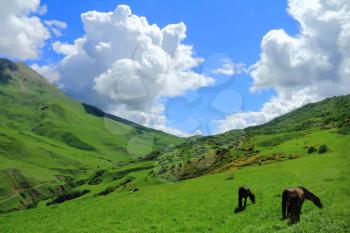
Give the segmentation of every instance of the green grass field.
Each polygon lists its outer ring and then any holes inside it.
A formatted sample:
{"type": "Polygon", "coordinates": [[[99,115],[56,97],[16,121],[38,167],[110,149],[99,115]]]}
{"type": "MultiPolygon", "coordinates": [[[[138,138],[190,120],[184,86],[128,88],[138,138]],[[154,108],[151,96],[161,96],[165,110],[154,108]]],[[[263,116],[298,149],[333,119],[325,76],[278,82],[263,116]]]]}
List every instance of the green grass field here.
{"type": "Polygon", "coordinates": [[[106,196],[94,197],[93,193],[59,205],[47,207],[43,205],[33,209],[8,214],[0,216],[0,232],[338,232],[349,232],[350,196],[349,163],[350,136],[338,137],[333,135],[333,140],[329,141],[330,152],[323,154],[312,154],[296,159],[259,166],[253,166],[218,174],[208,175],[193,179],[174,183],[163,183],[141,186],[139,192],[114,192],[106,196]],[[324,204],[324,209],[319,209],[308,201],[304,204],[300,223],[290,226],[287,221],[281,221],[281,193],[284,188],[303,185],[319,196],[324,204]],[[256,195],[257,203],[253,206],[249,201],[246,211],[234,215],[233,210],[237,203],[237,188],[243,184],[249,185],[256,195]]]}

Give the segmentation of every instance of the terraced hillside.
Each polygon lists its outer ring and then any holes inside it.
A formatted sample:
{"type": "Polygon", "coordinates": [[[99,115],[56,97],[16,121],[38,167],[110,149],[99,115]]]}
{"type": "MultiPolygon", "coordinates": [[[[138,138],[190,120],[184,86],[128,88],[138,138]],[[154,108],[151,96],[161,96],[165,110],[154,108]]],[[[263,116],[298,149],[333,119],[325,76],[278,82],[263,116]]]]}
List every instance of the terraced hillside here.
{"type": "Polygon", "coordinates": [[[68,188],[67,181],[82,179],[88,176],[92,176],[97,170],[118,166],[119,162],[135,160],[150,152],[183,141],[180,138],[138,125],[120,118],[105,113],[94,107],[79,103],[68,97],[23,63],[15,63],[5,59],[0,59],[0,197],[0,210],[4,211],[15,208],[25,208],[35,205],[35,201],[50,195],[55,195],[68,188]]]}

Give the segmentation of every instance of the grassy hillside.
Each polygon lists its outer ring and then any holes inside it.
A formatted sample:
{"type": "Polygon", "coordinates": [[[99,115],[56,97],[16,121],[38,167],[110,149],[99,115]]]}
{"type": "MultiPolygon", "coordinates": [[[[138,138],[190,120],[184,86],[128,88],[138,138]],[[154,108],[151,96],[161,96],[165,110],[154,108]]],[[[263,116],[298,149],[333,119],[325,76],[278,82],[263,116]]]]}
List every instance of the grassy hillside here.
{"type": "MultiPolygon", "coordinates": [[[[216,232],[220,233],[229,232],[334,232],[341,233],[349,232],[350,197],[349,178],[350,161],[349,157],[350,143],[350,135],[341,135],[332,129],[324,132],[316,133],[306,139],[296,139],[291,143],[286,143],[285,148],[304,144],[305,140],[322,144],[326,143],[331,150],[324,154],[312,153],[300,158],[271,164],[250,166],[237,170],[232,170],[217,174],[209,175],[174,183],[156,183],[156,180],[145,180],[135,185],[140,189],[131,188],[126,192],[115,191],[107,195],[94,197],[103,189],[102,182],[99,186],[87,185],[81,189],[91,188],[91,192],[75,200],[68,201],[61,204],[47,207],[41,202],[37,208],[8,214],[0,216],[0,232],[130,232],[216,232]],[[295,225],[288,225],[287,221],[281,221],[281,193],[284,188],[303,185],[312,191],[320,197],[324,205],[324,209],[319,209],[307,200],[304,204],[300,222],[295,225]],[[246,211],[235,215],[233,211],[237,204],[237,189],[241,184],[246,184],[255,192],[257,203],[253,206],[249,201],[246,211]]],[[[147,171],[130,173],[136,179],[145,175],[147,171]]],[[[111,186],[114,182],[106,181],[104,185],[111,186]]]]}
{"type": "Polygon", "coordinates": [[[147,128],[114,116],[107,114],[96,108],[77,102],[66,96],[59,90],[48,83],[45,79],[22,63],[14,63],[5,59],[0,59],[0,189],[0,210],[7,210],[15,208],[24,208],[34,205],[36,201],[46,196],[59,194],[61,190],[69,188],[68,181],[83,179],[92,175],[98,170],[103,170],[121,166],[122,162],[135,160],[155,150],[181,142],[180,138],[147,128]]]}
{"type": "Polygon", "coordinates": [[[204,174],[213,173],[230,169],[235,169],[253,164],[264,164],[289,159],[294,159],[312,153],[318,153],[320,147],[326,148],[328,143],[321,144],[322,135],[330,131],[334,132],[339,135],[347,135],[350,131],[350,95],[330,98],[317,103],[310,104],[273,120],[269,123],[241,130],[235,130],[227,132],[223,134],[205,137],[198,137],[190,139],[184,143],[168,149],[163,153],[158,153],[154,152],[150,157],[159,162],[159,168],[153,175],[160,176],[166,179],[175,180],[197,177],[204,174]]]}

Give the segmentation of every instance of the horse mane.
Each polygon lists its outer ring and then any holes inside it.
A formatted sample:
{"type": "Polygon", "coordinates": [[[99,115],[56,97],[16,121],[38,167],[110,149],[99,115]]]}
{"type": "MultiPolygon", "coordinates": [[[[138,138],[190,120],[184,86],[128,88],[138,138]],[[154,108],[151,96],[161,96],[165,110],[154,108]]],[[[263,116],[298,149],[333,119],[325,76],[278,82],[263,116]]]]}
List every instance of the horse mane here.
{"type": "Polygon", "coordinates": [[[321,202],[320,198],[318,197],[314,194],[305,188],[303,187],[298,187],[303,190],[304,194],[304,198],[311,201],[317,206],[320,208],[323,208],[323,204],[321,202]]]}

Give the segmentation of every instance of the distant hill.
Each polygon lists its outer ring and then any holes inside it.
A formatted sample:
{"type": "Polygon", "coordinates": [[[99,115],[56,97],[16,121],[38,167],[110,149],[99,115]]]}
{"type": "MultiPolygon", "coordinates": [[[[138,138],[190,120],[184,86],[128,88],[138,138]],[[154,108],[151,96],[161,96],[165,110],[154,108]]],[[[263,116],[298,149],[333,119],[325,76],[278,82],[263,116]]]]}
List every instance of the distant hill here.
{"type": "Polygon", "coordinates": [[[181,142],[183,139],[156,130],[150,129],[118,117],[105,113],[97,108],[72,100],[51,84],[44,78],[23,63],[17,63],[4,59],[0,59],[0,193],[0,209],[17,208],[24,208],[31,204],[33,200],[41,198],[50,192],[56,192],[57,190],[49,190],[50,185],[65,184],[68,176],[74,179],[93,173],[97,170],[116,165],[121,162],[136,160],[146,154],[181,142]],[[40,188],[29,190],[21,196],[17,195],[20,191],[39,185],[40,188]],[[8,198],[12,199],[6,203],[1,201],[8,198]],[[15,193],[16,198],[12,198],[15,193]]]}
{"type": "Polygon", "coordinates": [[[350,134],[350,95],[336,97],[329,98],[317,103],[308,104],[296,110],[279,117],[265,124],[247,128],[243,130],[234,130],[221,134],[212,136],[192,138],[177,146],[157,155],[149,155],[149,157],[155,157],[160,163],[159,168],[155,175],[174,180],[184,179],[196,177],[205,174],[243,167],[244,166],[268,163],[281,160],[297,158],[312,151],[316,152],[320,146],[317,135],[322,135],[323,132],[331,132],[338,135],[350,134]],[[294,145],[295,139],[299,139],[299,145],[294,145]],[[300,141],[303,141],[304,145],[300,145],[300,141]],[[315,137],[313,140],[308,139],[315,137]]]}

